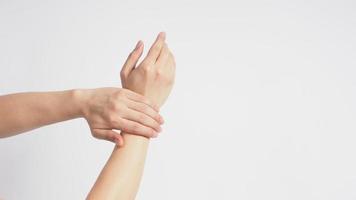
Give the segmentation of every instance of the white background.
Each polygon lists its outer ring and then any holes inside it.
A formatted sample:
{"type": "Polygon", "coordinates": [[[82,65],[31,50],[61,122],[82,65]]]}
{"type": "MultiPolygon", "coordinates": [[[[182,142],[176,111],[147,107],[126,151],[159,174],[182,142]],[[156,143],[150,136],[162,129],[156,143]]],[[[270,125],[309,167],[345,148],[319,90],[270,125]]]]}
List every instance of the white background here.
{"type": "MultiPolygon", "coordinates": [[[[330,199],[341,200],[356,199],[356,3],[352,1],[210,1],[203,0],[149,1],[75,1],[71,0],[51,1],[0,0],[0,93],[4,94],[25,91],[41,91],[112,86],[119,86],[119,72],[122,64],[138,40],[142,39],[148,48],[159,31],[166,31],[169,46],[176,56],[177,68],[176,85],[162,112],[166,120],[163,134],[151,143],[143,179],[137,199],[142,200],[162,200],[271,199],[275,200],[296,199],[330,199]]],[[[79,119],[49,126],[14,137],[0,140],[0,199],[84,199],[111,152],[114,144],[93,139],[84,120],[79,119]]]]}

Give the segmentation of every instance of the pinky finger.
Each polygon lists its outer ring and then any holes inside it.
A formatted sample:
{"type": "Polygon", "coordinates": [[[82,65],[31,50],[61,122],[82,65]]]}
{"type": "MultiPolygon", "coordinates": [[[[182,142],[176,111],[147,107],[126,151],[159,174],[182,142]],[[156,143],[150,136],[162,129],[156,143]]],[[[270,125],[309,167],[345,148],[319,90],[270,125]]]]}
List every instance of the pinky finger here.
{"type": "Polygon", "coordinates": [[[139,123],[125,119],[121,119],[123,120],[124,127],[123,125],[121,130],[127,133],[143,136],[149,138],[153,137],[157,137],[158,133],[153,129],[149,127],[142,125],[139,123]]]}

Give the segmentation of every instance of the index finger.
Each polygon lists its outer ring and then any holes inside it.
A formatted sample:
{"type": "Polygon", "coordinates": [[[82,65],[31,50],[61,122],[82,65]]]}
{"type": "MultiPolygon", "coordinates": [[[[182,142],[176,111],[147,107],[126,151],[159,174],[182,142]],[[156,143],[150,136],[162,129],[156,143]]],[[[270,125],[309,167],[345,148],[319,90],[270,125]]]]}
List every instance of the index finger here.
{"type": "Polygon", "coordinates": [[[161,50],[164,45],[165,41],[165,32],[160,32],[157,37],[155,41],[151,47],[145,59],[143,59],[151,63],[156,62],[157,59],[160,54],[161,50]]]}
{"type": "Polygon", "coordinates": [[[158,106],[154,104],[149,100],[145,97],[144,96],[134,92],[126,89],[127,93],[127,97],[130,99],[134,101],[143,103],[149,106],[154,109],[154,110],[158,112],[159,108],[158,106]]]}

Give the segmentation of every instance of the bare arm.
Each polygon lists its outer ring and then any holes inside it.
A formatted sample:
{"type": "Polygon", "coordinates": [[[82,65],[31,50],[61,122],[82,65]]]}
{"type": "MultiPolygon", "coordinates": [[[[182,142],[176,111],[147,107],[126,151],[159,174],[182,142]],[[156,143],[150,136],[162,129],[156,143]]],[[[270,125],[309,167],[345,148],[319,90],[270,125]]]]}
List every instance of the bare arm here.
{"type": "Polygon", "coordinates": [[[80,117],[81,113],[78,104],[79,103],[74,94],[74,90],[68,90],[70,91],[50,92],[36,92],[13,94],[2,96],[0,98],[0,137],[6,137],[14,135],[46,125],[75,118],[80,117]]]}
{"type": "Polygon", "coordinates": [[[104,167],[90,193],[89,194],[87,199],[93,199],[91,200],[101,199],[105,200],[118,199],[126,200],[135,198],[142,174],[144,168],[144,164],[147,152],[149,141],[147,138],[128,134],[124,134],[125,145],[119,148],[115,147],[109,159],[104,167]]]}
{"type": "Polygon", "coordinates": [[[105,139],[116,143],[122,146],[123,142],[120,134],[112,130],[114,129],[123,130],[135,134],[143,135],[147,137],[151,137],[156,136],[162,122],[162,119],[154,108],[155,106],[145,97],[129,90],[117,88],[97,88],[99,89],[73,90],[53,92],[34,92],[14,94],[0,96],[0,138],[12,136],[27,131],[46,125],[76,118],[82,117],[87,120],[94,137],[101,139],[105,139]]]}
{"type": "MultiPolygon", "coordinates": [[[[104,167],[91,191],[88,196],[88,199],[134,199],[136,195],[144,168],[144,164],[149,142],[148,138],[123,133],[126,143],[124,147],[120,148],[115,147],[108,161],[104,167]]],[[[175,65],[173,56],[170,52],[165,41],[165,37],[164,33],[160,33],[150,50],[147,56],[137,68],[136,65],[137,61],[142,54],[143,48],[142,44],[139,42],[135,49],[130,55],[123,68],[121,75],[123,86],[131,90],[144,95],[160,106],[162,106],[169,94],[173,85],[175,70],[175,65]]]]}

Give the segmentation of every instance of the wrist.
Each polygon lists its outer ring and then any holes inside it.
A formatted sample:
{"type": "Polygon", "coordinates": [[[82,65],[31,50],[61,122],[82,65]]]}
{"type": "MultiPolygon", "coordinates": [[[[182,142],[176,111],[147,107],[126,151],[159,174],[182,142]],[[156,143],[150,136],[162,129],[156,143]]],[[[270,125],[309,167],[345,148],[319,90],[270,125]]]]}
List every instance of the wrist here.
{"type": "Polygon", "coordinates": [[[78,117],[85,117],[87,112],[88,112],[88,102],[90,98],[90,95],[91,93],[89,89],[73,89],[75,90],[71,90],[71,94],[77,113],[78,117]]]}

